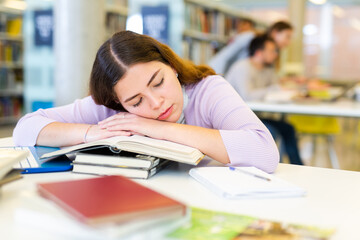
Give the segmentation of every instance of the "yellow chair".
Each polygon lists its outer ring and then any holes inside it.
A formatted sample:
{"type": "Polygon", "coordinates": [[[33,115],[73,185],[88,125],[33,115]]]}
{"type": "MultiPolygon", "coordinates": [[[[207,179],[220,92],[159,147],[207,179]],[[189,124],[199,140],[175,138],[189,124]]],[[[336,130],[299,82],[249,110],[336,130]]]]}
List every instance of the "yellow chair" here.
{"type": "Polygon", "coordinates": [[[316,136],[322,136],[326,138],[328,147],[328,152],[331,163],[333,168],[339,169],[339,164],[338,160],[334,146],[334,135],[338,134],[341,130],[340,125],[337,118],[333,117],[320,117],[316,116],[294,115],[289,115],[288,120],[295,128],[298,133],[305,134],[309,134],[313,136],[314,152],[316,148],[316,136]]]}

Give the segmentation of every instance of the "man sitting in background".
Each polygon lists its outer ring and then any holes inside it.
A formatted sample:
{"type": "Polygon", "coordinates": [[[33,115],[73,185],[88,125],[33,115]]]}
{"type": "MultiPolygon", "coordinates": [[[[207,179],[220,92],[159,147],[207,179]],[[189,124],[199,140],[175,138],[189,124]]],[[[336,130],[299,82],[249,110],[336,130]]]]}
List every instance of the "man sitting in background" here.
{"type": "MultiPolygon", "coordinates": [[[[265,97],[266,93],[273,89],[280,88],[277,84],[279,79],[273,66],[277,59],[278,55],[278,49],[273,39],[272,39],[266,35],[261,35],[252,40],[249,47],[249,57],[238,61],[233,64],[226,75],[225,78],[235,89],[245,101],[256,100],[261,100],[265,97]]],[[[294,128],[289,124],[283,121],[279,121],[268,119],[261,119],[268,128],[274,137],[280,135],[291,163],[299,165],[303,164],[300,158],[294,128]]]]}
{"type": "Polygon", "coordinates": [[[278,78],[276,71],[273,65],[277,59],[278,55],[277,47],[274,41],[265,35],[261,35],[252,40],[249,47],[249,57],[235,62],[230,68],[225,77],[245,101],[263,99],[266,93],[277,84],[278,78]]]}

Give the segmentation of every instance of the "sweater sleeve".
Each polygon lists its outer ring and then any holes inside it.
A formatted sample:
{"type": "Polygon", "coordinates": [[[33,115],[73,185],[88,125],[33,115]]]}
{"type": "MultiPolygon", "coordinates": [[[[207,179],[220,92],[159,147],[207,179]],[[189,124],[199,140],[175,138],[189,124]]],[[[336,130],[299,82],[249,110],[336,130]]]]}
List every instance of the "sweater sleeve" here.
{"type": "Polygon", "coordinates": [[[242,99],[229,83],[219,76],[215,76],[205,80],[205,82],[201,88],[202,93],[196,94],[201,97],[201,101],[203,104],[201,115],[210,126],[215,129],[219,129],[224,144],[227,150],[231,165],[254,166],[267,172],[273,172],[276,168],[279,161],[279,153],[274,140],[268,130],[242,99]]]}
{"type": "Polygon", "coordinates": [[[91,96],[85,98],[76,100],[74,103],[64,106],[46,109],[40,109],[32,113],[27,114],[19,120],[13,132],[13,140],[16,146],[35,146],[37,138],[41,130],[47,125],[53,122],[74,123],[94,124],[116,113],[115,111],[100,105],[95,104],[91,96]]]}
{"type": "Polygon", "coordinates": [[[234,42],[233,42],[227,45],[223,48],[211,59],[210,58],[209,65],[219,74],[225,74],[227,67],[229,67],[236,59],[237,54],[239,54],[241,50],[246,49],[251,41],[254,37],[254,33],[252,32],[248,32],[237,35],[234,42]]]}

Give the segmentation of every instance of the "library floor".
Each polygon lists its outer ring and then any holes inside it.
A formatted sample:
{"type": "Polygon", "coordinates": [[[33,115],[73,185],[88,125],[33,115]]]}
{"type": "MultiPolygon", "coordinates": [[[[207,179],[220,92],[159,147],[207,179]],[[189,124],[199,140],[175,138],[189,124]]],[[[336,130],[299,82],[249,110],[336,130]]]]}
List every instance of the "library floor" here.
{"type": "MultiPolygon", "coordinates": [[[[342,129],[341,133],[335,136],[335,140],[334,145],[341,169],[347,170],[360,171],[360,129],[359,120],[355,119],[342,119],[342,129]]],[[[329,168],[331,165],[328,152],[328,147],[325,138],[320,136],[316,136],[316,146],[315,150],[313,149],[312,136],[299,136],[299,145],[302,159],[306,165],[329,168]]],[[[6,126],[0,126],[0,138],[7,137],[11,137],[14,125],[8,125],[6,126]]],[[[284,156],[282,161],[287,162],[287,158],[288,157],[284,156]]]]}

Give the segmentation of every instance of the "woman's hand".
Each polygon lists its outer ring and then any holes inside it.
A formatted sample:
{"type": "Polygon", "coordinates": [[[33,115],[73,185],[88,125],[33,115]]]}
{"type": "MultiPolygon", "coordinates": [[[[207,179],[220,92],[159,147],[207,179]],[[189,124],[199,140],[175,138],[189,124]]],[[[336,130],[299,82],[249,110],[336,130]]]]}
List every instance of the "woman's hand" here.
{"type": "Polygon", "coordinates": [[[85,132],[84,141],[85,143],[107,138],[117,136],[129,136],[133,134],[128,131],[109,131],[106,129],[101,128],[99,125],[90,125],[86,133],[85,132]]]}
{"type": "Polygon", "coordinates": [[[106,119],[98,123],[98,126],[104,131],[117,135],[117,133],[121,134],[128,133],[129,135],[133,134],[149,136],[150,137],[160,139],[164,139],[163,128],[165,124],[172,124],[168,122],[152,119],[145,118],[129,113],[121,112],[106,119]]]}
{"type": "Polygon", "coordinates": [[[143,135],[158,139],[162,139],[178,143],[196,148],[205,154],[218,161],[226,164],[230,162],[229,157],[221,136],[219,130],[206,128],[184,124],[180,124],[152,119],[144,118],[133,114],[121,112],[106,119],[98,123],[98,125],[103,131],[124,133],[137,134],[143,135]]]}

